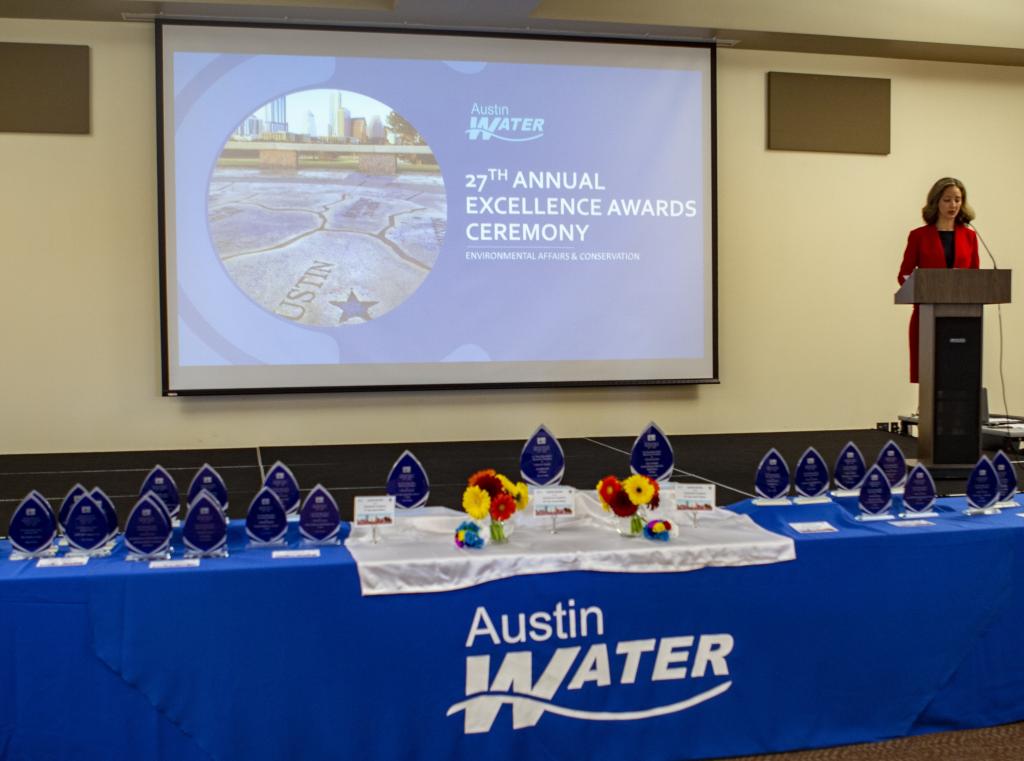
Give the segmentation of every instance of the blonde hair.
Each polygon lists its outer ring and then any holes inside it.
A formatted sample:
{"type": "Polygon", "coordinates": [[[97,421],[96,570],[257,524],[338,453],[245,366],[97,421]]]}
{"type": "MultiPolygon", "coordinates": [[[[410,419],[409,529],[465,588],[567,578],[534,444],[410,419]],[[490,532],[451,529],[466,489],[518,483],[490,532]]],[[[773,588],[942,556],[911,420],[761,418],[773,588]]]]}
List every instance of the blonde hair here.
{"type": "Polygon", "coordinates": [[[935,224],[938,218],[938,203],[946,189],[953,186],[960,190],[962,198],[961,208],[955,220],[955,224],[966,224],[975,218],[975,213],[967,201],[967,192],[963,183],[958,179],[951,177],[945,177],[936,181],[928,192],[925,205],[922,209],[922,218],[928,224],[935,224]]]}

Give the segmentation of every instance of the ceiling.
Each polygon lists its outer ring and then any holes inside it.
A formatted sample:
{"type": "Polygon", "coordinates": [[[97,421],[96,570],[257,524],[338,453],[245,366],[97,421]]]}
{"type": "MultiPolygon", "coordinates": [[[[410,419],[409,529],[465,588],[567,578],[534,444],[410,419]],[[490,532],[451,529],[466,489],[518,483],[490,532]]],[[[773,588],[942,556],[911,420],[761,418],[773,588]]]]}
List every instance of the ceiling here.
{"type": "Polygon", "coordinates": [[[712,41],[724,47],[1024,66],[1024,3],[1019,0],[980,0],[969,7],[960,0],[860,0],[856,3],[822,2],[818,0],[187,0],[157,3],[151,0],[0,0],[0,37],[4,18],[47,19],[148,23],[157,18],[241,22],[541,34],[565,34],[662,40],[712,41]]]}

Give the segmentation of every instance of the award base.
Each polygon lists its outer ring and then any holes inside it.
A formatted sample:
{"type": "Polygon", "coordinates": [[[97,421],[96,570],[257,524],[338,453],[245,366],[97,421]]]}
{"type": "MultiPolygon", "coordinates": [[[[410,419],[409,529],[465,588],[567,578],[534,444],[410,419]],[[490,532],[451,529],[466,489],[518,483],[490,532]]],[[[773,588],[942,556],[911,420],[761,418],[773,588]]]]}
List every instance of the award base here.
{"type": "Polygon", "coordinates": [[[927,511],[916,512],[912,511],[905,511],[898,513],[898,517],[902,520],[921,518],[939,517],[939,513],[934,511],[927,510],[927,511]]]}
{"type": "Polygon", "coordinates": [[[250,538],[246,544],[246,549],[280,549],[287,546],[287,544],[284,538],[275,541],[265,542],[250,538]]]}
{"type": "Polygon", "coordinates": [[[890,513],[876,514],[870,514],[862,513],[854,517],[856,518],[854,519],[863,522],[867,522],[890,521],[896,517],[890,513]]]}
{"type": "Polygon", "coordinates": [[[837,489],[830,492],[831,497],[836,498],[854,498],[859,497],[860,489],[837,489]]]}
{"type": "Polygon", "coordinates": [[[172,552],[170,548],[162,552],[147,555],[130,552],[126,555],[125,560],[129,562],[140,562],[163,561],[170,560],[172,557],[172,552]]]}
{"type": "Polygon", "coordinates": [[[53,557],[57,555],[58,547],[52,544],[46,548],[36,552],[28,553],[12,549],[9,560],[13,561],[32,560],[30,559],[53,557]]]}
{"type": "Polygon", "coordinates": [[[186,549],[184,554],[184,558],[189,559],[220,558],[227,558],[229,555],[227,547],[223,547],[215,550],[205,551],[186,549]]]}
{"type": "Polygon", "coordinates": [[[789,497],[769,498],[760,497],[752,500],[752,504],[759,506],[790,506],[793,504],[789,497]]]}
{"type": "Polygon", "coordinates": [[[110,556],[114,547],[114,543],[109,542],[96,548],[88,550],[77,549],[72,547],[67,554],[68,557],[81,557],[102,558],[110,556]]]}
{"type": "Polygon", "coordinates": [[[986,508],[976,507],[970,507],[963,511],[963,514],[968,516],[993,515],[1001,514],[999,508],[995,505],[986,508]]]}
{"type": "Polygon", "coordinates": [[[832,500],[829,496],[822,494],[824,495],[812,496],[798,496],[793,499],[793,503],[799,505],[822,504],[828,504],[832,502],[832,500]]]}
{"type": "Polygon", "coordinates": [[[1010,500],[1006,501],[1001,501],[996,503],[994,507],[1001,510],[1004,509],[1014,509],[1019,508],[1023,505],[1014,500],[1010,500]]]}

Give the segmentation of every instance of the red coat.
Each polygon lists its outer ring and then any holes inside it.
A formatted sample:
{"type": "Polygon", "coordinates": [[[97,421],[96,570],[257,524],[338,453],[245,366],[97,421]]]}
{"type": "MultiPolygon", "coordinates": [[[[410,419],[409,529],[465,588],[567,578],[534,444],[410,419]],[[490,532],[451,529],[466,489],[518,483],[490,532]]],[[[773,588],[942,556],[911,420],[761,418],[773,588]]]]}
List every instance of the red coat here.
{"type": "MultiPolygon", "coordinates": [[[[901,286],[915,268],[946,268],[945,251],[936,227],[932,225],[925,225],[910,232],[897,280],[901,286]]],[[[954,232],[955,251],[954,268],[979,269],[978,241],[975,231],[963,225],[956,225],[954,232]]],[[[910,379],[912,383],[918,383],[918,349],[919,345],[918,330],[918,309],[915,304],[909,327],[910,369],[910,379]]]]}

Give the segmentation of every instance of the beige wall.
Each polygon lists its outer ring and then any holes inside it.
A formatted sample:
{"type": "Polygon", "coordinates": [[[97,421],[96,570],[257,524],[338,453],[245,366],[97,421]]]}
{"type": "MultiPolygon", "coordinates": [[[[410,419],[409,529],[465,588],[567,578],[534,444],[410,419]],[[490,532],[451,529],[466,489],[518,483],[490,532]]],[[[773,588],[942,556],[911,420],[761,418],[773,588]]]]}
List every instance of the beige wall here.
{"type": "MultiPolygon", "coordinates": [[[[543,420],[560,436],[632,435],[653,418],[672,434],[866,427],[915,408],[915,392],[906,381],[905,308],[892,306],[895,275],[907,230],[919,223],[918,211],[930,182],[947,173],[964,178],[979,214],[978,225],[1004,268],[1016,268],[1020,250],[1014,180],[1024,162],[1019,126],[1024,123],[1024,69],[729,50],[720,50],[718,91],[720,364],[721,385],[694,387],[258,396],[165,399],[161,397],[157,269],[153,41],[149,25],[0,20],[0,41],[88,44],[92,49],[93,120],[91,136],[0,135],[0,277],[0,354],[0,453],[504,438],[524,438],[543,420]],[[885,157],[765,151],[765,74],[770,70],[892,78],[892,155],[885,157]]],[[[1024,336],[1020,306],[1004,307],[1009,402],[1019,404],[1024,355],[1013,350],[1024,336]]],[[[986,382],[998,396],[995,311],[987,325],[986,382]]]]}

